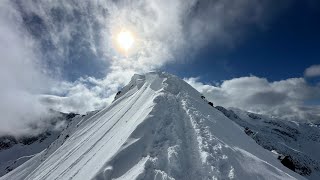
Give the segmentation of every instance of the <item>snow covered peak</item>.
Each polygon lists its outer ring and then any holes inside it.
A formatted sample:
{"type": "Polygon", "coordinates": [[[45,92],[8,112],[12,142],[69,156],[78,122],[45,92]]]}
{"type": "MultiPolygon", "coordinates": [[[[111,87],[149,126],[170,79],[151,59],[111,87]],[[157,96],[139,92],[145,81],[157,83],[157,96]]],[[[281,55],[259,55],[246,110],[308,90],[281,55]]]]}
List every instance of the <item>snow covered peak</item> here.
{"type": "Polygon", "coordinates": [[[197,91],[184,81],[182,80],[178,77],[174,75],[164,72],[150,72],[143,75],[136,74],[132,77],[130,82],[124,87],[123,87],[121,91],[119,91],[115,98],[115,100],[119,98],[133,89],[139,89],[146,83],[152,85],[149,87],[155,90],[163,89],[163,90],[173,94],[184,93],[188,93],[193,95],[194,96],[199,97],[200,93],[197,91]]]}
{"type": "Polygon", "coordinates": [[[177,77],[166,73],[148,73],[144,75],[134,75],[130,83],[122,89],[110,106],[89,116],[81,117],[68,126],[61,137],[54,142],[50,147],[0,179],[28,179],[32,180],[43,179],[120,179],[124,180],[141,179],[169,180],[224,179],[305,179],[283,166],[270,151],[265,150],[244,133],[242,129],[218,110],[209,105],[207,101],[203,99],[199,93],[185,82],[177,77]]]}

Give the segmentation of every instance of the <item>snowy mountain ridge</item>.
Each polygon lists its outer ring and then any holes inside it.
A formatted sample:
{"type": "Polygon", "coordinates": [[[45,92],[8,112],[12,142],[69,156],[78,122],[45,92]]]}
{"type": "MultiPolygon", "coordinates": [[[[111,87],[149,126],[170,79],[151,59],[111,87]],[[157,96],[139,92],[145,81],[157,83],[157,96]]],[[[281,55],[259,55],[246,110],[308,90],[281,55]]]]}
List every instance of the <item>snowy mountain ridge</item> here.
{"type": "Polygon", "coordinates": [[[290,161],[289,168],[298,173],[310,179],[320,179],[320,156],[318,152],[320,148],[320,130],[317,125],[305,123],[301,123],[269,117],[265,115],[262,115],[246,112],[239,109],[233,108],[226,109],[220,106],[214,107],[222,112],[226,116],[244,128],[245,133],[253,139],[260,145],[266,149],[275,151],[280,154],[288,157],[290,161]]]}
{"type": "Polygon", "coordinates": [[[58,139],[46,149],[0,179],[4,180],[9,179],[91,179],[122,179],[126,180],[133,179],[188,179],[192,180],[197,179],[305,179],[284,166],[277,159],[273,153],[261,147],[250,137],[243,133],[243,129],[218,110],[214,108],[201,98],[201,94],[185,82],[175,76],[165,73],[148,73],[144,75],[135,75],[127,86],[122,89],[115,98],[114,102],[108,107],[83,117],[76,117],[61,134],[58,139]]]}

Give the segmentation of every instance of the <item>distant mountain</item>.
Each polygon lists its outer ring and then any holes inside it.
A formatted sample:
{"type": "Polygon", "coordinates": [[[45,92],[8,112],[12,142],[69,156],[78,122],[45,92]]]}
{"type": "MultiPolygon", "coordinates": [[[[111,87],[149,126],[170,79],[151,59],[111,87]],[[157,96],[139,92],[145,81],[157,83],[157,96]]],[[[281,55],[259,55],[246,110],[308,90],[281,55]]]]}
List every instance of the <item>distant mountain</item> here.
{"type": "Polygon", "coordinates": [[[27,135],[16,137],[10,135],[4,136],[0,136],[0,177],[7,173],[11,171],[31,158],[36,154],[41,152],[57,139],[61,132],[72,120],[77,114],[71,113],[57,113],[48,121],[49,127],[41,133],[36,135],[27,135]],[[63,126],[58,128],[57,126],[63,126]]]}
{"type": "MultiPolygon", "coordinates": [[[[256,137],[259,128],[254,128],[255,123],[245,124],[246,129],[236,124],[234,119],[229,116],[230,110],[213,107],[213,103],[209,103],[204,97],[187,83],[175,76],[165,73],[148,73],[144,75],[134,75],[129,84],[117,93],[114,102],[109,106],[97,112],[90,113],[86,116],[76,116],[60,134],[58,138],[47,148],[1,178],[1,180],[12,180],[27,179],[31,180],[46,179],[120,179],[124,180],[141,179],[169,180],[222,179],[305,179],[305,178],[286,167],[277,159],[278,155],[266,149],[257,144],[251,137],[256,137]]],[[[289,134],[283,141],[291,140],[296,137],[295,132],[279,128],[273,132],[284,135],[289,134]]],[[[244,120],[258,121],[260,117],[254,114],[243,117],[240,111],[231,115],[244,120]]],[[[270,127],[275,129],[271,123],[265,123],[270,127]]]]}
{"type": "Polygon", "coordinates": [[[290,169],[310,179],[314,179],[315,180],[320,179],[320,126],[315,124],[307,123],[302,123],[274,118],[263,115],[256,114],[243,111],[234,108],[226,109],[220,106],[215,107],[227,117],[241,126],[246,134],[256,141],[256,143],[271,151],[279,153],[279,160],[290,169]]]}

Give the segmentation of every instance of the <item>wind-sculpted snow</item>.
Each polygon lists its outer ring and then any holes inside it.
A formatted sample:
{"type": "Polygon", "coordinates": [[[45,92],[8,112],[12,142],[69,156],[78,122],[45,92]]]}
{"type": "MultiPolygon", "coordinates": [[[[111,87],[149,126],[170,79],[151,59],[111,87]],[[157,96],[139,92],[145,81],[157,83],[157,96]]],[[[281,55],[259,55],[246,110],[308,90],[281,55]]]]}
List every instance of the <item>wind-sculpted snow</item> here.
{"type": "Polygon", "coordinates": [[[127,180],[138,179],[173,180],[220,179],[304,179],[303,177],[291,171],[282,165],[271,152],[262,148],[244,133],[242,129],[218,110],[208,105],[198,92],[182,80],[172,75],[164,73],[149,73],[145,75],[135,75],[129,84],[120,91],[112,104],[98,112],[75,120],[50,147],[34,157],[18,168],[0,179],[27,179],[31,180],[44,179],[94,179],[98,180],[119,179],[127,180]]]}

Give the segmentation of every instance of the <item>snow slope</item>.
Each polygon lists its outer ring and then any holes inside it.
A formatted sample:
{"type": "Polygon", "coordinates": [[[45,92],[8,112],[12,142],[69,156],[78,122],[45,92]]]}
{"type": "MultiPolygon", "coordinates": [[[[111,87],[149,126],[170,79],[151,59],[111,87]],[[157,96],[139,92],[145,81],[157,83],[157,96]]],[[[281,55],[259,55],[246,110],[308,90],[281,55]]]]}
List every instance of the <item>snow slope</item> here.
{"type": "Polygon", "coordinates": [[[320,179],[320,156],[319,152],[320,148],[320,130],[319,126],[313,124],[307,123],[296,122],[269,117],[265,115],[261,115],[247,112],[234,108],[225,109],[225,108],[217,106],[216,108],[222,112],[232,120],[244,128],[247,128],[247,134],[255,140],[261,146],[269,150],[275,150],[276,152],[286,156],[290,156],[294,165],[294,171],[310,179],[316,180],[320,179]]]}
{"type": "MultiPolygon", "coordinates": [[[[43,132],[39,134],[29,135],[22,135],[18,137],[11,136],[9,135],[0,137],[0,177],[7,173],[11,171],[25,162],[36,154],[47,148],[51,143],[55,141],[63,129],[72,119],[77,114],[71,113],[67,114],[63,113],[57,113],[52,113],[52,117],[48,120],[46,120],[48,124],[46,128],[43,132]]],[[[32,126],[33,124],[29,125],[32,126]]]]}
{"type": "Polygon", "coordinates": [[[149,73],[145,75],[135,75],[130,82],[116,97],[114,102],[108,107],[96,113],[74,120],[56,141],[47,149],[37,155],[13,171],[0,178],[1,180],[12,179],[28,179],[32,180],[43,179],[121,179],[125,180],[140,179],[170,180],[175,179],[187,180],[202,179],[305,179],[283,166],[270,151],[264,149],[244,133],[242,129],[218,110],[210,106],[203,100],[198,92],[182,80],[172,75],[164,73],[149,73]]]}

